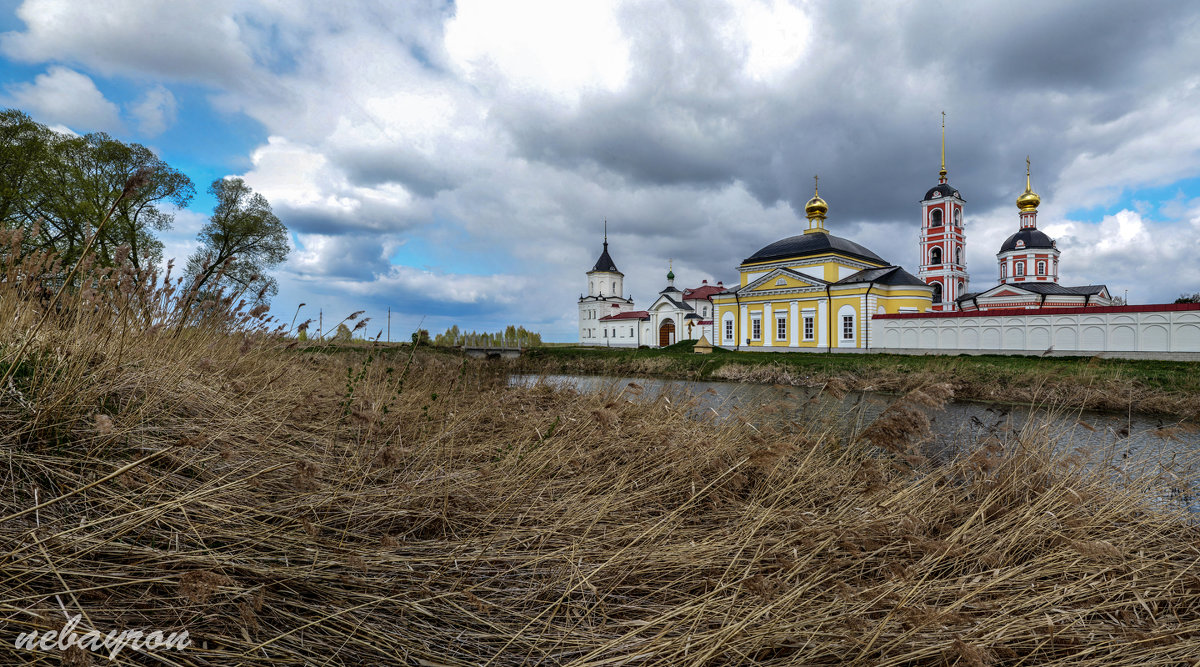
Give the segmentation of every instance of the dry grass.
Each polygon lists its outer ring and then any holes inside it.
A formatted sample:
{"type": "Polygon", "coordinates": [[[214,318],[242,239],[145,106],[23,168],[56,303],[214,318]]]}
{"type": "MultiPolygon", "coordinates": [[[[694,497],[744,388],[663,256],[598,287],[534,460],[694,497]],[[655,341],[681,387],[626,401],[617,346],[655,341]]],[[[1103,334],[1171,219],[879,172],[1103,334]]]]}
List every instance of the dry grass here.
{"type": "MultiPolygon", "coordinates": [[[[922,387],[875,427],[845,441],[824,425],[696,419],[686,403],[508,386],[490,367],[445,356],[287,350],[287,341],[247,325],[169,327],[171,308],[152,309],[133,287],[114,293],[140,307],[81,309],[77,299],[48,319],[0,398],[0,606],[5,620],[0,662],[58,664],[62,655],[13,649],[16,632],[61,628],[65,611],[84,615],[83,629],[186,628],[196,643],[186,651],[140,655],[126,649],[119,662],[184,664],[663,665],[696,664],[1189,664],[1200,659],[1200,528],[1159,506],[1153,489],[1113,484],[1110,475],[1060,454],[1034,430],[940,467],[912,458],[910,441],[923,427],[910,410],[946,399],[945,387],[922,387]]],[[[9,282],[0,296],[0,340],[21,341],[41,312],[28,295],[9,282]]]]}

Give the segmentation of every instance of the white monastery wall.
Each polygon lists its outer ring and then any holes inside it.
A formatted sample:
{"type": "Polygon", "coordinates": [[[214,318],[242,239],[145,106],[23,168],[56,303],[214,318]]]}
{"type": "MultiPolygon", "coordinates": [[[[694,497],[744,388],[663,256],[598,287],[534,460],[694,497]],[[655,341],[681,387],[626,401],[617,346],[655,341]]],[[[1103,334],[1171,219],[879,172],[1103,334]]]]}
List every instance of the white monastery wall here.
{"type": "Polygon", "coordinates": [[[1200,304],[1043,309],[1026,313],[1018,311],[888,315],[876,315],[871,322],[872,352],[914,354],[1042,354],[1066,356],[1103,354],[1110,357],[1200,360],[1200,304]]]}

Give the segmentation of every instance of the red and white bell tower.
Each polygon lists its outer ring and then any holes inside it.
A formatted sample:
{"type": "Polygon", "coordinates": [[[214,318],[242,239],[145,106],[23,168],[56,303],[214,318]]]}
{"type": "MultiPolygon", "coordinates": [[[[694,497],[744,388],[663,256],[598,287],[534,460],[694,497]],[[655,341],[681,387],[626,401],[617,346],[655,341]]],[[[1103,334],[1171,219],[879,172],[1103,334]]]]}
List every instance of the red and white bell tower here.
{"type": "Polygon", "coordinates": [[[942,159],[938,185],[930,189],[921,202],[922,216],[920,239],[921,258],[919,265],[918,277],[934,288],[932,311],[956,310],[956,300],[968,291],[969,278],[965,265],[965,237],[963,217],[964,200],[958,191],[948,184],[945,162],[945,113],[942,112],[942,159]]]}

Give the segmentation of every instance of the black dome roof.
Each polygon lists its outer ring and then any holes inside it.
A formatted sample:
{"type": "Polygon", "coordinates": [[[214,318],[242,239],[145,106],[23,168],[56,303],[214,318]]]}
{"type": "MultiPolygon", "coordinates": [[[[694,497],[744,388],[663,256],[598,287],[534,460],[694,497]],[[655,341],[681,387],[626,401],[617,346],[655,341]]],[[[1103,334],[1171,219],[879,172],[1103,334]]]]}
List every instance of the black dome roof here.
{"type": "Polygon", "coordinates": [[[1056,248],[1054,240],[1044,233],[1036,229],[1030,228],[1022,229],[1012,235],[1003,243],[999,252],[1003,253],[1012,250],[1016,250],[1018,241],[1024,241],[1023,249],[1034,248],[1056,248]]]}
{"type": "Polygon", "coordinates": [[[940,195],[940,197],[953,196],[961,198],[959,192],[947,184],[939,184],[927,191],[923,201],[934,199],[936,194],[940,195]]]}
{"type": "Polygon", "coordinates": [[[603,248],[603,252],[596,262],[593,268],[588,272],[607,272],[620,273],[616,267],[608,252],[608,243],[604,241],[603,248]]]}
{"type": "Polygon", "coordinates": [[[822,254],[832,251],[837,251],[850,256],[885,265],[888,263],[868,249],[852,241],[823,232],[803,234],[779,240],[761,249],[748,258],[742,263],[750,263],[802,256],[822,254]]]}

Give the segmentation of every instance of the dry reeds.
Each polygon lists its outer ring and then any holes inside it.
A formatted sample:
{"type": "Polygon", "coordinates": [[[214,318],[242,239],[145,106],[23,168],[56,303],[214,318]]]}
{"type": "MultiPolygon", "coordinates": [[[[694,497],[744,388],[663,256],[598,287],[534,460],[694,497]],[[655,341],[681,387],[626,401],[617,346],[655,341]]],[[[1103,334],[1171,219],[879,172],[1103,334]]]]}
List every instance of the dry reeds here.
{"type": "MultiPolygon", "coordinates": [[[[289,350],[289,341],[231,326],[155,327],[155,310],[75,307],[44,326],[8,388],[1,388],[0,605],[10,637],[0,644],[0,662],[57,664],[64,655],[13,648],[16,632],[61,628],[66,613],[83,615],[83,629],[188,629],[194,645],[169,655],[122,653],[126,663],[224,664],[641,665],[720,664],[1186,664],[1200,656],[1200,530],[1187,516],[1167,511],[1146,488],[1114,486],[1105,471],[1074,464],[1029,433],[946,465],[911,470],[877,447],[909,436],[914,425],[898,418],[889,431],[843,438],[830,429],[766,426],[779,420],[696,418],[685,402],[666,397],[631,402],[611,395],[508,386],[489,366],[439,354],[289,350]]],[[[18,341],[39,312],[13,289],[0,296],[0,339],[18,341]]],[[[910,397],[910,407],[944,401],[944,390],[928,386],[910,397]]]]}

